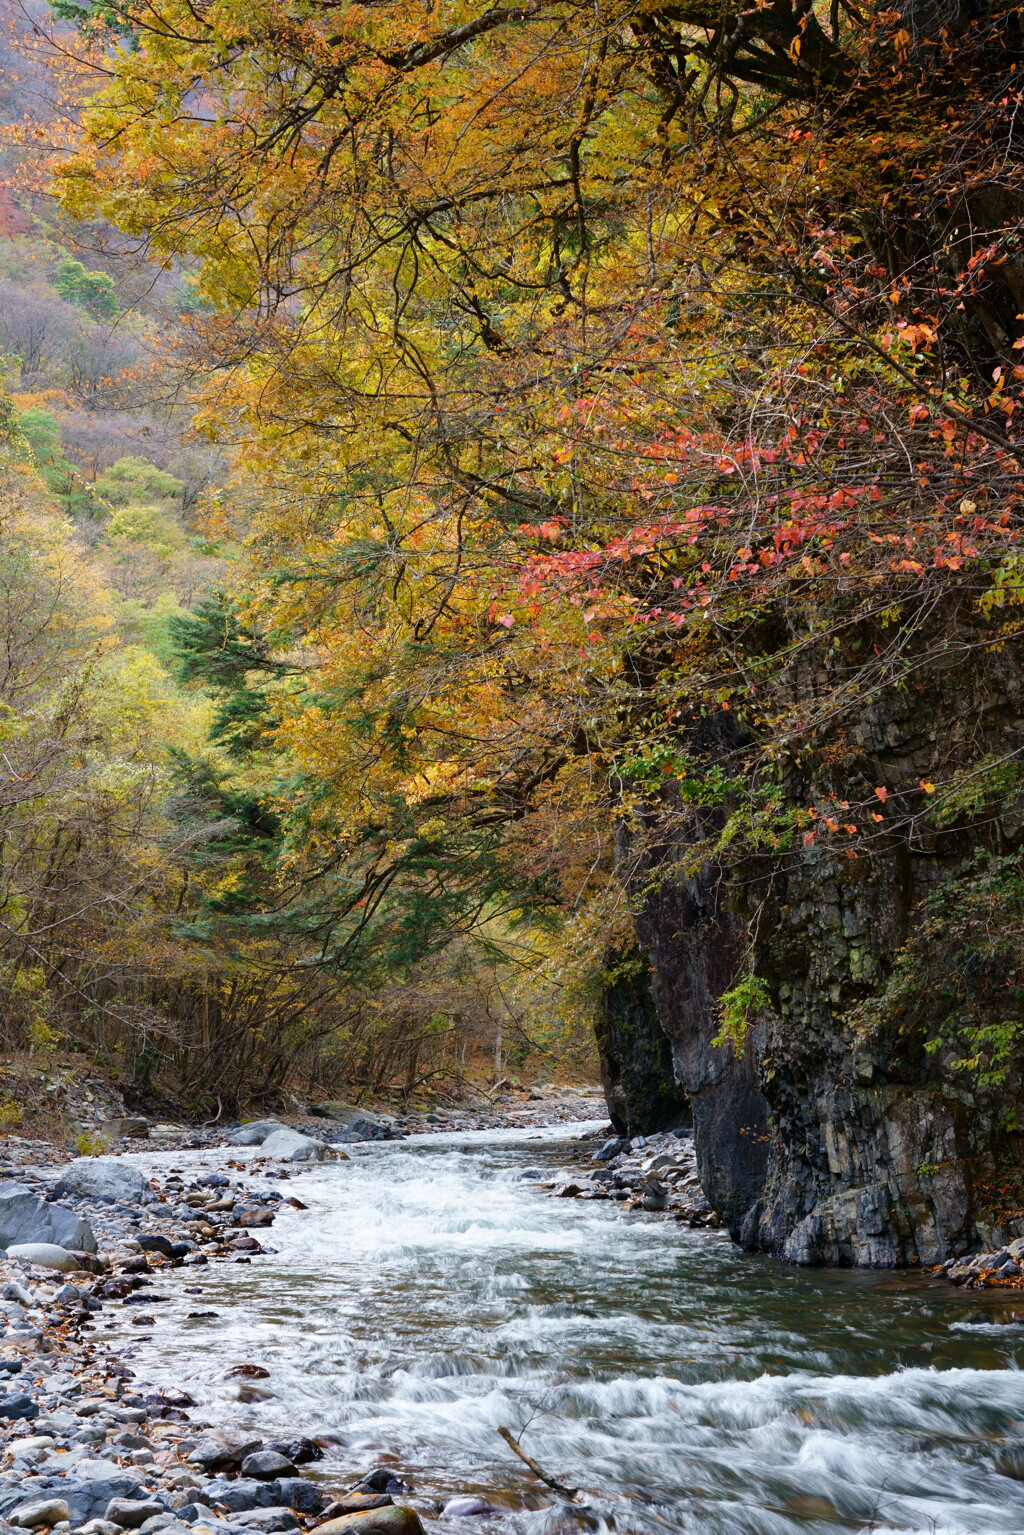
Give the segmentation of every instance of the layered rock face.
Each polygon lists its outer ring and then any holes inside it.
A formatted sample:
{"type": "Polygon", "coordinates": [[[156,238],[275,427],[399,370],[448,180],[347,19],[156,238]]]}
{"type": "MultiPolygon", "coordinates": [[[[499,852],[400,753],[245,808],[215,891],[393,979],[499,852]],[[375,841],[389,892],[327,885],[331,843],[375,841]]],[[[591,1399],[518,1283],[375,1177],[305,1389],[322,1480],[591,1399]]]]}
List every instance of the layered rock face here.
{"type": "Polygon", "coordinates": [[[651,989],[651,976],[646,960],[637,953],[620,957],[614,980],[605,993],[602,1013],[596,1027],[603,1090],[612,1124],[617,1134],[632,1137],[677,1127],[689,1122],[689,1105],[686,1093],[676,1082],[670,1044],[660,1022],[651,989]]]}
{"type": "Polygon", "coordinates": [[[768,1105],[759,1088],[755,1048],[738,1057],[731,1049],[711,1044],[719,1026],[717,1000],[733,981],[742,951],[743,921],[726,907],[727,887],[720,872],[706,867],[693,877],[684,877],[675,869],[671,850],[664,850],[659,858],[646,861],[642,873],[649,892],[637,920],[637,933],[649,957],[653,975],[653,993],[661,1023],[671,1045],[675,1079],[687,1093],[692,1111],[698,1174],[709,1201],[736,1239],[741,1238],[745,1219],[760,1197],[766,1181],[768,1105]]]}
{"type": "MultiPolygon", "coordinates": [[[[834,846],[809,846],[759,878],[735,869],[689,868],[684,855],[707,829],[707,815],[668,804],[661,831],[633,863],[633,880],[645,893],[636,928],[654,974],[653,993],[672,1050],[675,1076],[691,1099],[699,1171],[708,1198],[741,1245],[798,1263],[885,1267],[938,1263],[1024,1233],[1012,1169],[1020,1167],[1024,1099],[1020,1068],[1012,1057],[993,1073],[984,1069],[993,1047],[978,1044],[978,1029],[1009,1027],[1021,1016],[1024,966],[1017,981],[1017,943],[991,942],[989,910],[1006,923],[1005,884],[972,915],[969,905],[980,853],[1000,859],[1011,880],[1024,817],[1011,794],[1000,807],[943,829],[922,822],[879,833],[876,849],[848,861],[834,846]],[[750,1031],[742,1054],[711,1043],[719,1027],[718,1000],[741,972],[760,977],[771,1000],[750,1031]],[[901,951],[919,945],[912,985],[899,986],[901,951]],[[965,1069],[964,1058],[980,1047],[980,1067],[965,1069]],[[936,898],[956,897],[936,918],[936,898]]],[[[866,709],[857,726],[863,781],[896,795],[921,774],[950,775],[958,759],[1018,747],[1024,739],[1024,694],[1018,680],[981,659],[954,679],[941,675],[866,709]],[[963,687],[972,704],[970,722],[949,725],[951,687],[963,687]]]]}

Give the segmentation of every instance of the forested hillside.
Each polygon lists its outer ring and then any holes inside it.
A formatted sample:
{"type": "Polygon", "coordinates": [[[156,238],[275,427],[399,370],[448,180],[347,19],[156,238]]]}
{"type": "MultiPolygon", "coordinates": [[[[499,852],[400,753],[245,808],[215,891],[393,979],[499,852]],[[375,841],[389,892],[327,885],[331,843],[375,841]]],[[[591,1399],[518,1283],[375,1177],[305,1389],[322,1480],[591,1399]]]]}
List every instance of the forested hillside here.
{"type": "Polygon", "coordinates": [[[100,902],[11,889],[12,979],[73,1023],[221,1092],[252,1070],[251,1091],[325,1062],[389,1085],[455,1069],[466,1042],[510,1031],[521,1060],[581,1049],[580,1029],[596,1024],[622,1123],[664,1122],[691,1098],[704,1188],[742,1241],[803,1261],[899,1263],[940,1259],[1016,1215],[1024,955],[1021,951],[1021,381],[1024,377],[1019,9],[1011,5],[602,5],[208,4],[56,4],[17,44],[61,104],[11,127],[8,152],[46,234],[11,232],[3,310],[16,431],[42,483],[70,517],[117,637],[49,686],[54,701],[117,665],[167,691],[146,790],[116,822],[130,876],[100,902]],[[59,246],[67,228],[121,253],[122,285],[59,246]]]}

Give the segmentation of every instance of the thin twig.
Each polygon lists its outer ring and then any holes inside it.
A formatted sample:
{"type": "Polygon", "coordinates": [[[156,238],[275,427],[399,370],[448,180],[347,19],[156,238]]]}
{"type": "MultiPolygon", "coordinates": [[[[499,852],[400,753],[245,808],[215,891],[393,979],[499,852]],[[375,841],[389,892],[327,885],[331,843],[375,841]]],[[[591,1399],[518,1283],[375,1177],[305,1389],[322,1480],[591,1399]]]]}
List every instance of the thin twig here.
{"type": "Polygon", "coordinates": [[[512,1450],[537,1477],[557,1492],[571,1500],[575,1500],[578,1495],[578,1489],[571,1489],[560,1483],[543,1471],[539,1465],[523,1450],[508,1428],[504,1426],[499,1426],[497,1432],[512,1450]]]}

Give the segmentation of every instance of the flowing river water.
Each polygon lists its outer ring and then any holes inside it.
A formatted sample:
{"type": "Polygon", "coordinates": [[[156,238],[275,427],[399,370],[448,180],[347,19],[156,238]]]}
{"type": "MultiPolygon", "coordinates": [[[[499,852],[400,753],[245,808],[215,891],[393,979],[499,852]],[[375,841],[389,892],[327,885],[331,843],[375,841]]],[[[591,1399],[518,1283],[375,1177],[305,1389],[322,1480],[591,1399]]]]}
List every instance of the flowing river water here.
{"type": "MultiPolygon", "coordinates": [[[[502,1510],[492,1518],[442,1518],[432,1530],[531,1535],[580,1530],[646,1535],[685,1529],[695,1535],[821,1535],[838,1531],[913,1532],[917,1535],[1021,1535],[1024,1525],[1024,1327],[1010,1322],[1006,1296],[964,1294],[922,1276],[794,1269],[739,1253],[722,1233],[695,1231],[606,1203],[551,1199],[521,1177],[528,1168],[550,1173],[568,1163],[567,1126],[552,1130],[454,1134],[351,1147],[351,1161],[322,1165],[280,1186],[310,1207],[282,1214],[263,1239],[277,1251],[252,1263],[180,1271],[150,1338],[132,1337],[132,1366],[142,1380],[188,1388],[199,1405],[194,1415],[276,1436],[284,1429],[333,1439],[326,1460],[308,1469],[341,1488],[391,1454],[426,1512],[456,1492],[483,1492],[502,1510]],[[496,1432],[509,1426],[543,1469],[584,1494],[571,1506],[537,1483],[496,1432]],[[269,1370],[266,1400],[244,1403],[228,1368],[248,1361],[269,1370]],[[216,1310],[218,1316],[186,1320],[188,1310],[216,1310]]],[[[137,1155],[137,1163],[162,1172],[223,1165],[227,1152],[137,1155]]]]}

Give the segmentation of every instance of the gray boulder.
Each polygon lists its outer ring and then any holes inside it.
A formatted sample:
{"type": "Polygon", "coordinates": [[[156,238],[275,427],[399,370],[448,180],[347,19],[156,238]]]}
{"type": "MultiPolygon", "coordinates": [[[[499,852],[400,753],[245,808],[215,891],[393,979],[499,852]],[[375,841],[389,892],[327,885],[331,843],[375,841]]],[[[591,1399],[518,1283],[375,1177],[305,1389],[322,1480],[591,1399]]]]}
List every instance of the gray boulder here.
{"type": "Polygon", "coordinates": [[[268,1137],[285,1128],[280,1122],[271,1120],[261,1120],[245,1124],[230,1132],[227,1137],[229,1144],[240,1146],[251,1146],[262,1145],[268,1137]]]}
{"type": "Polygon", "coordinates": [[[288,1128],[282,1127],[277,1130],[262,1143],[262,1150],[265,1155],[294,1162],[307,1161],[321,1161],[331,1156],[331,1148],[323,1142],[288,1128]]]}
{"type": "Polygon", "coordinates": [[[105,1157],[84,1157],[75,1160],[62,1171],[58,1189],[83,1197],[97,1197],[119,1201],[139,1202],[150,1192],[148,1182],[137,1168],[117,1158],[105,1157]]]}
{"type": "Polygon", "coordinates": [[[271,1480],[284,1476],[292,1476],[296,1474],[296,1468],[286,1457],[273,1450],[260,1450],[246,1457],[240,1468],[242,1477],[264,1480],[271,1480]]]}
{"type": "Polygon", "coordinates": [[[81,1268],[80,1260],[72,1253],[63,1247],[47,1242],[15,1243],[7,1248],[7,1257],[65,1273],[79,1272],[81,1268]]]}
{"type": "Polygon", "coordinates": [[[6,1249],[15,1244],[40,1242],[91,1253],[97,1250],[96,1239],[88,1223],[72,1212],[58,1205],[47,1203],[21,1184],[4,1182],[0,1187],[0,1248],[6,1249]]]}
{"type": "Polygon", "coordinates": [[[242,1522],[246,1527],[272,1535],[281,1532],[299,1529],[299,1521],[290,1509],[283,1507],[271,1507],[247,1512],[242,1522]]]}
{"type": "Polygon", "coordinates": [[[101,1125],[101,1133],[112,1138],[148,1138],[150,1129],[150,1121],[142,1116],[127,1116],[103,1121],[101,1125]]]}
{"type": "Polygon", "coordinates": [[[117,1497],[110,1501],[103,1516],[107,1521],[128,1529],[137,1529],[149,1519],[166,1512],[163,1504],[154,1500],[117,1497]]]}
{"type": "Polygon", "coordinates": [[[44,1525],[50,1526],[58,1522],[69,1520],[71,1516],[67,1502],[58,1497],[21,1503],[12,1512],[10,1518],[12,1523],[23,1527],[32,1528],[44,1525]]]}
{"type": "MultiPolygon", "coordinates": [[[[137,1496],[137,1483],[124,1476],[94,1480],[80,1479],[73,1473],[67,1477],[49,1476],[33,1478],[32,1502],[58,1497],[67,1504],[71,1521],[78,1526],[91,1519],[102,1517],[112,1498],[137,1496]]],[[[14,1486],[9,1488],[0,1488],[0,1517],[9,1518],[12,1510],[27,1501],[24,1486],[14,1486]]]]}

